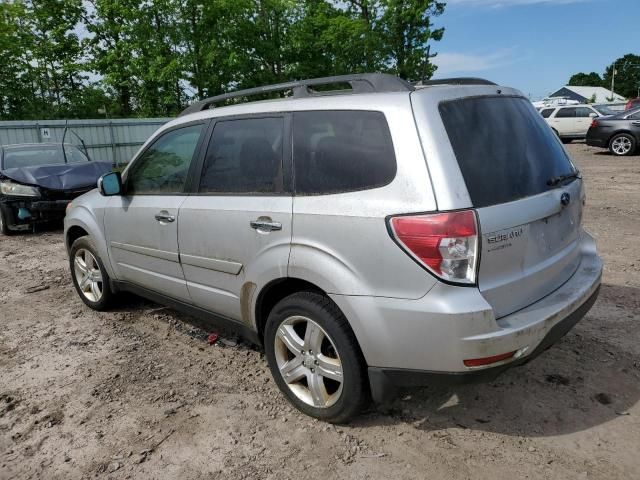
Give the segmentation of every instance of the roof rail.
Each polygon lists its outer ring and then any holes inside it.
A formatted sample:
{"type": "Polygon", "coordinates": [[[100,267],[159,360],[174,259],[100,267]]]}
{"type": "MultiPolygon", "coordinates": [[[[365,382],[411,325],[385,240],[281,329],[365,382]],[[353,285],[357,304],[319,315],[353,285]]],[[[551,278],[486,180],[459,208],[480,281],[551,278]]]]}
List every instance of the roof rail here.
{"type": "Polygon", "coordinates": [[[360,74],[333,76],[283,83],[235,91],[208,98],[194,103],[182,111],[179,116],[185,115],[209,109],[213,104],[234,98],[245,97],[268,93],[292,90],[294,98],[309,97],[323,93],[311,90],[312,86],[337,84],[342,83],[349,83],[352,89],[350,93],[395,92],[412,91],[416,89],[408,82],[398,77],[389,74],[375,73],[360,74]]]}
{"type": "Polygon", "coordinates": [[[460,77],[458,78],[447,78],[431,80],[422,80],[413,84],[416,86],[423,86],[446,85],[497,85],[497,84],[488,80],[480,78],[472,77],[460,77]]]}

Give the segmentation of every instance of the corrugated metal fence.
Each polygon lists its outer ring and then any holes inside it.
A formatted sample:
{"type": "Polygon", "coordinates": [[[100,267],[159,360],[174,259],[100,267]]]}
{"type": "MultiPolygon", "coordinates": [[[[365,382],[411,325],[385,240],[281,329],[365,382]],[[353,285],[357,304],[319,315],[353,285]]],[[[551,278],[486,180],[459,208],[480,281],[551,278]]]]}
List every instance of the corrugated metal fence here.
{"type": "MultiPolygon", "coordinates": [[[[157,129],[172,118],[142,118],[138,119],[54,120],[26,121],[0,121],[0,145],[27,143],[61,142],[66,125],[83,140],[92,159],[97,161],[114,162],[118,164],[127,163],[139,148],[151,135],[157,129]]],[[[65,139],[65,143],[80,145],[78,138],[68,131],[65,139]]]]}

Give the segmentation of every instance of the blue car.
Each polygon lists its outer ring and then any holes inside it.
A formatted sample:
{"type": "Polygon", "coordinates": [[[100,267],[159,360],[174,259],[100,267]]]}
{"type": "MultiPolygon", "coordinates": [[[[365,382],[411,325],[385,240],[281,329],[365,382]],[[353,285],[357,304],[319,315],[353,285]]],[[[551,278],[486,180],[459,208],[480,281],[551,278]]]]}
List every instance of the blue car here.
{"type": "Polygon", "coordinates": [[[28,230],[41,223],[61,220],[64,216],[66,207],[71,200],[96,187],[97,179],[103,174],[112,170],[112,163],[90,161],[90,157],[77,147],[71,144],[39,143],[0,146],[0,233],[7,235],[14,231],[28,230]]]}

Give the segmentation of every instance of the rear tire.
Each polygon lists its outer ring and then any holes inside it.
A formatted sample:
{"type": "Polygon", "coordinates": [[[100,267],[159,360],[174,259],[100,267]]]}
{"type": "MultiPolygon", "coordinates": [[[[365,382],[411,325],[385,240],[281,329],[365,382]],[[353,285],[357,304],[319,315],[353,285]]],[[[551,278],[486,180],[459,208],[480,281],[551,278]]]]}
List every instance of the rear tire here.
{"type": "Polygon", "coordinates": [[[109,276],[97,252],[97,249],[89,236],[84,236],[75,240],[72,245],[69,256],[71,275],[74,286],[81,299],[86,305],[95,310],[101,311],[107,309],[112,303],[114,294],[111,289],[109,276]]]}
{"type": "Polygon", "coordinates": [[[613,155],[618,156],[627,156],[631,155],[636,151],[637,145],[636,139],[633,135],[626,133],[620,133],[612,137],[609,142],[609,150],[613,155]]]}
{"type": "Polygon", "coordinates": [[[363,407],[369,396],[365,361],[362,356],[356,339],[345,317],[332,300],[321,294],[310,292],[299,292],[284,298],[270,311],[265,328],[265,350],[270,370],[276,383],[282,392],[297,409],[309,416],[332,423],[344,423],[354,417],[363,407]]]}
{"type": "Polygon", "coordinates": [[[561,138],[561,142],[564,144],[568,144],[572,143],[573,139],[569,138],[561,138]]]}

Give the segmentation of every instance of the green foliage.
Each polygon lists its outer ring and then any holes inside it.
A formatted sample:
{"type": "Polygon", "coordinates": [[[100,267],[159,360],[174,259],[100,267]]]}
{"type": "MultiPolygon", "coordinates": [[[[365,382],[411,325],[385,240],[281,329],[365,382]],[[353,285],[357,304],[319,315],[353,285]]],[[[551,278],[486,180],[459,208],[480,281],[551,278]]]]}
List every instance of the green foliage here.
{"type": "Polygon", "coordinates": [[[617,59],[610,65],[606,69],[602,78],[597,72],[585,73],[577,73],[570,78],[568,85],[573,86],[601,86],[610,89],[612,84],[613,70],[614,64],[616,69],[615,82],[615,93],[621,95],[626,98],[633,98],[637,97],[640,90],[640,55],[628,54],[617,59]]]}
{"type": "Polygon", "coordinates": [[[603,80],[599,74],[595,72],[587,73],[581,73],[574,74],[570,79],[568,83],[569,86],[587,86],[594,87],[603,86],[603,80]]]}
{"type": "Polygon", "coordinates": [[[623,96],[626,98],[637,98],[640,87],[640,55],[628,54],[615,60],[613,64],[607,67],[604,76],[604,82],[610,89],[612,78],[614,64],[616,69],[615,82],[615,93],[623,96]]]}
{"type": "Polygon", "coordinates": [[[389,72],[410,80],[429,79],[437,68],[430,62],[430,43],[442,39],[444,29],[434,27],[432,20],[444,12],[445,3],[435,0],[212,0],[205,2],[193,0],[3,0],[0,8],[0,119],[99,117],[98,109],[106,108],[109,116],[142,116],[175,115],[190,101],[231,90],[296,79],[370,71],[389,72]]]}

